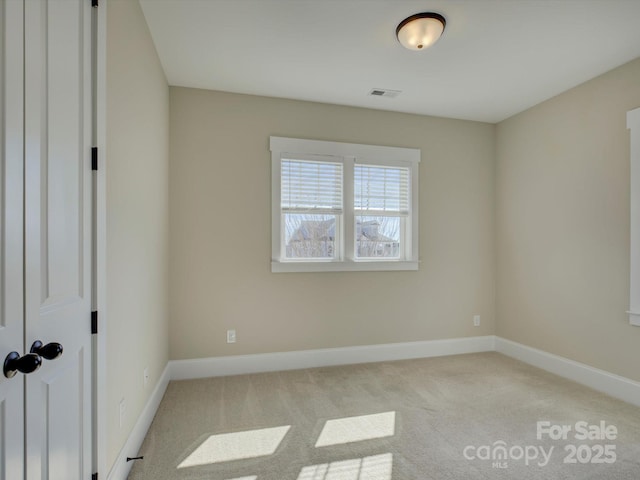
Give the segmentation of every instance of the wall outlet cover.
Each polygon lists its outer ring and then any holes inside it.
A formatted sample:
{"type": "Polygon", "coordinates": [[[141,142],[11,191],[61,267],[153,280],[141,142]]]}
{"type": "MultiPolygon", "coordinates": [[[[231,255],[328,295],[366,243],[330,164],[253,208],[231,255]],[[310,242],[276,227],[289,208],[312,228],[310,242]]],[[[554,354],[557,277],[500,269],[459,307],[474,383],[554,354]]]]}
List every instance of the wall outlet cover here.
{"type": "Polygon", "coordinates": [[[227,330],[227,343],[236,343],[236,330],[227,330]]]}

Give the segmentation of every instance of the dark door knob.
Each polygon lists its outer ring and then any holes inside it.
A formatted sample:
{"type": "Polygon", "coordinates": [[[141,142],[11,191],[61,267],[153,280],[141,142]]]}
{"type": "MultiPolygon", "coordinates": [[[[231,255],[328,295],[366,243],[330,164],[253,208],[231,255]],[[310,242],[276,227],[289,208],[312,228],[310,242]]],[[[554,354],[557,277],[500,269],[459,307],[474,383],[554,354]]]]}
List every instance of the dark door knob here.
{"type": "Polygon", "coordinates": [[[61,344],[54,342],[49,343],[45,345],[40,341],[36,340],[32,345],[30,351],[31,353],[36,354],[47,360],[53,360],[61,356],[63,352],[63,348],[61,344]]]}
{"type": "Polygon", "coordinates": [[[37,370],[42,365],[42,360],[40,356],[34,353],[27,354],[21,357],[16,351],[10,353],[5,359],[3,367],[3,373],[6,378],[12,378],[18,371],[25,374],[29,374],[37,370]]]}

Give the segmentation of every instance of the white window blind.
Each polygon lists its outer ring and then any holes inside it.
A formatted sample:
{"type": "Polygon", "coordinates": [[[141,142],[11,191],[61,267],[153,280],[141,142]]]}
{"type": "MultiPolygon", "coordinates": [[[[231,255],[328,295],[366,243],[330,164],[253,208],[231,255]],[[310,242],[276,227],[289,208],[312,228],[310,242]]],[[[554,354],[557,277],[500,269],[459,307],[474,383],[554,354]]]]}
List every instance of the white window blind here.
{"type": "Polygon", "coordinates": [[[410,212],[410,191],[409,168],[366,165],[356,165],[354,169],[354,208],[357,213],[364,215],[383,215],[408,216],[410,212]]]}
{"type": "Polygon", "coordinates": [[[281,159],[281,206],[282,212],[298,212],[341,214],[343,209],[343,165],[339,163],[288,159],[281,159]]]}

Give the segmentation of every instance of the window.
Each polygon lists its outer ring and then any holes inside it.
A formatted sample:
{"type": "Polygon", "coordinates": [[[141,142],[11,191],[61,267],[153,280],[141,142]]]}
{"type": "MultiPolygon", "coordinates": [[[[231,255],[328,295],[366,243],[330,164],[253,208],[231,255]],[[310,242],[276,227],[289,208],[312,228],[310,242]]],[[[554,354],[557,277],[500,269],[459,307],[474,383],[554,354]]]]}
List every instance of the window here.
{"type": "Polygon", "coordinates": [[[336,260],[340,258],[340,249],[336,247],[336,232],[339,236],[343,207],[343,166],[341,162],[303,160],[299,154],[296,159],[282,158],[280,163],[281,171],[281,198],[280,202],[281,210],[283,258],[290,261],[336,260]]]}
{"type": "Polygon", "coordinates": [[[405,220],[409,215],[409,167],[394,167],[354,164],[354,209],[356,225],[356,242],[355,257],[360,259],[365,258],[375,258],[398,259],[403,257],[401,248],[406,243],[402,235],[406,230],[405,220]]]}
{"type": "Polygon", "coordinates": [[[270,144],[272,155],[272,272],[315,271],[394,270],[418,270],[418,166],[421,151],[414,149],[271,137],[270,144]]]}

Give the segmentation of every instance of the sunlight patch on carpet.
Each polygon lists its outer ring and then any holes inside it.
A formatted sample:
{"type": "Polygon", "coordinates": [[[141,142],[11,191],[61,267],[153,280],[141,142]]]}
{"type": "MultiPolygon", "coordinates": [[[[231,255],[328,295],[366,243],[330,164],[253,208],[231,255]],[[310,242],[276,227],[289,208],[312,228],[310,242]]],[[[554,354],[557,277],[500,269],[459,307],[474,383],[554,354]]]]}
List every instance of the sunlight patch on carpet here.
{"type": "Polygon", "coordinates": [[[211,435],[183,461],[178,465],[178,469],[243,459],[259,457],[273,454],[276,450],[291,426],[284,426],[231,433],[211,435]]]}
{"type": "Polygon", "coordinates": [[[392,473],[393,455],[389,453],[384,454],[322,464],[307,466],[302,469],[297,480],[392,480],[392,473]]]}
{"type": "Polygon", "coordinates": [[[395,411],[391,411],[383,413],[342,418],[340,419],[328,420],[325,424],[314,447],[319,447],[357,442],[367,440],[393,436],[395,432],[395,411]]]}

